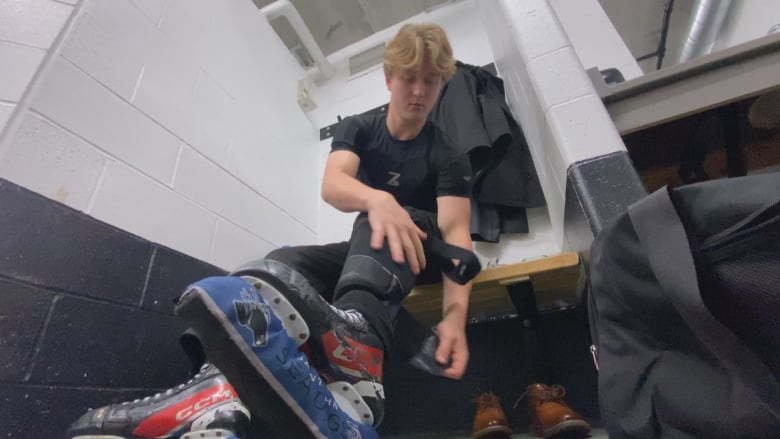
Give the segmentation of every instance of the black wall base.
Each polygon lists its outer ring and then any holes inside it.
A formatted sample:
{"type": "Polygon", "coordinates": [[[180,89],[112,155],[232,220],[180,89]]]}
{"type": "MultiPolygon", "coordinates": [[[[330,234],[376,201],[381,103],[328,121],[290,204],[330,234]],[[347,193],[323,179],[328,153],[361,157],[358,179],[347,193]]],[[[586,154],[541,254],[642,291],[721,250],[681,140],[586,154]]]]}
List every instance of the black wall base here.
{"type": "Polygon", "coordinates": [[[178,335],[184,328],[182,322],[173,316],[172,299],[190,283],[207,276],[225,274],[223,270],[125,232],[7,181],[0,179],[0,344],[0,436],[11,438],[60,438],[71,422],[90,408],[148,395],[188,379],[190,366],[178,343],[178,335]]]}

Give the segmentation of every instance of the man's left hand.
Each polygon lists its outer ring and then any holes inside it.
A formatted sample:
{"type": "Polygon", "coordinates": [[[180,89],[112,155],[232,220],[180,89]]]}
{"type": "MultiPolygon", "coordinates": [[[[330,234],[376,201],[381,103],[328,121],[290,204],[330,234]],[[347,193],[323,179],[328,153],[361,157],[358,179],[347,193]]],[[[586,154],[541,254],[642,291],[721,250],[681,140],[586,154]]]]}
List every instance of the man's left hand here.
{"type": "Polygon", "coordinates": [[[466,335],[464,325],[446,318],[437,325],[437,331],[439,338],[439,344],[435,356],[437,361],[443,365],[450,365],[444,370],[443,375],[449,378],[455,379],[459,379],[464,375],[469,358],[469,353],[466,335]]]}

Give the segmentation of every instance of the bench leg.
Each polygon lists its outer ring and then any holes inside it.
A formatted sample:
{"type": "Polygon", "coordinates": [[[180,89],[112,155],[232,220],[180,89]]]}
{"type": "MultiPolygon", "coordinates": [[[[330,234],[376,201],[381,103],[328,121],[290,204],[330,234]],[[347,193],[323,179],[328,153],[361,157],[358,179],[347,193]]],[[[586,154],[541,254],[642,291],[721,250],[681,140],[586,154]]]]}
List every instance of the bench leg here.
{"type": "Polygon", "coordinates": [[[548,384],[553,383],[553,371],[544,354],[542,346],[540,343],[539,326],[539,315],[532,283],[529,281],[506,286],[509,295],[523,324],[523,344],[527,351],[527,357],[530,362],[530,368],[533,374],[528,382],[535,383],[535,382],[548,384]]]}

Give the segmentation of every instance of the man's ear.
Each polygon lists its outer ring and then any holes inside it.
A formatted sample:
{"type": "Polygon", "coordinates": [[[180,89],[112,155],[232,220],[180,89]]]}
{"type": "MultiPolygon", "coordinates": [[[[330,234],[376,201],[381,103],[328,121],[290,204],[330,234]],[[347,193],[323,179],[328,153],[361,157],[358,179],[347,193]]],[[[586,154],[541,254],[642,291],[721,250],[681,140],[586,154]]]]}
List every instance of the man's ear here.
{"type": "Polygon", "coordinates": [[[390,89],[391,76],[389,73],[385,72],[385,76],[386,86],[389,91],[390,89]]]}

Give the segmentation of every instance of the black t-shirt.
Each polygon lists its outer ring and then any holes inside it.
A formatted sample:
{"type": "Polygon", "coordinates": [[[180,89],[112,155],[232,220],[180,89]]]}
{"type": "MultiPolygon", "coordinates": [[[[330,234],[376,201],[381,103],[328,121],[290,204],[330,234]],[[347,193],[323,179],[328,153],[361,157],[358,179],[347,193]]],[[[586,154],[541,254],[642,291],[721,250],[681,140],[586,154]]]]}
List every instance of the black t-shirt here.
{"type": "Polygon", "coordinates": [[[385,114],[351,116],[346,118],[336,126],[331,151],[344,150],[352,151],[360,157],[358,176],[359,180],[370,187],[391,193],[401,206],[410,206],[432,212],[437,211],[436,198],[440,196],[452,196],[471,197],[472,172],[468,156],[458,150],[444,132],[428,121],[418,136],[410,140],[402,141],[393,138],[387,128],[385,114]]]}

